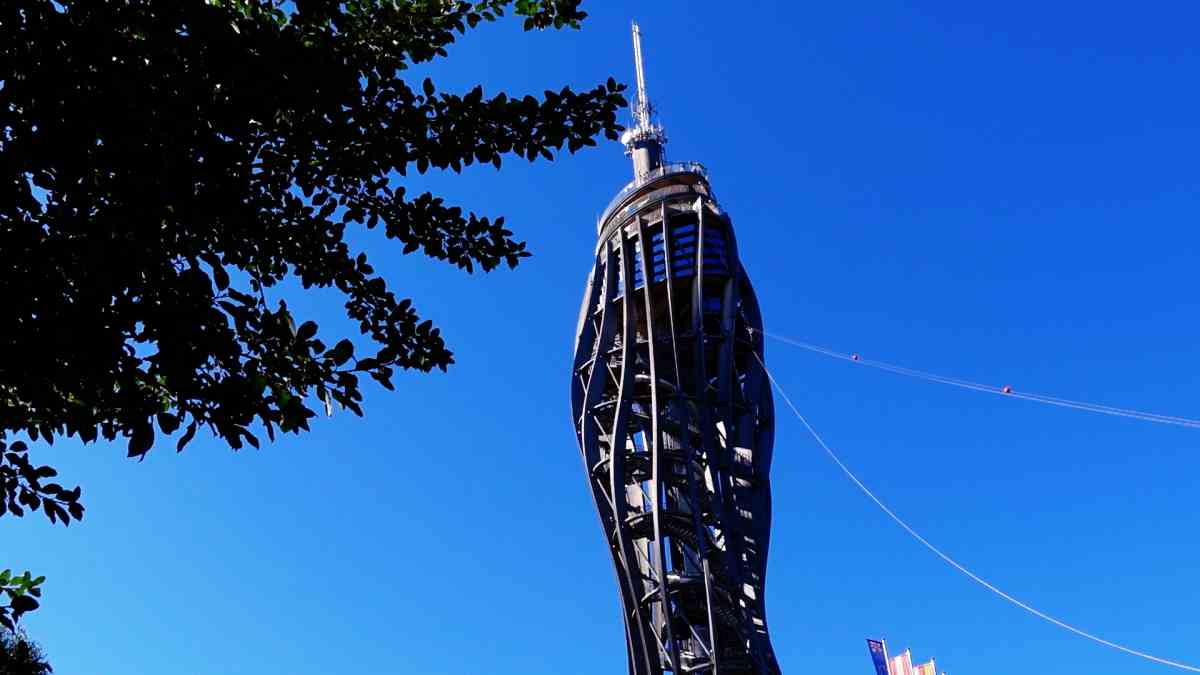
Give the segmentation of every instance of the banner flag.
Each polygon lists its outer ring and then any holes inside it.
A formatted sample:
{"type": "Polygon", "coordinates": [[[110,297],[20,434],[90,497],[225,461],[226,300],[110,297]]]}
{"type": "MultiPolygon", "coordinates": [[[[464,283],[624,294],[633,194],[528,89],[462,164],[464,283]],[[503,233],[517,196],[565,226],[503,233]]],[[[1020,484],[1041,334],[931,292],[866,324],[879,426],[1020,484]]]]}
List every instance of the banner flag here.
{"type": "Polygon", "coordinates": [[[892,658],[889,663],[890,675],[914,675],[911,660],[910,650],[906,650],[901,654],[892,658]]]}
{"type": "Polygon", "coordinates": [[[929,662],[916,666],[914,670],[914,675],[937,675],[935,662],[932,658],[929,662]]]}
{"type": "Polygon", "coordinates": [[[886,646],[882,640],[867,639],[870,654],[875,668],[876,675],[897,675],[889,670],[886,646]]]}

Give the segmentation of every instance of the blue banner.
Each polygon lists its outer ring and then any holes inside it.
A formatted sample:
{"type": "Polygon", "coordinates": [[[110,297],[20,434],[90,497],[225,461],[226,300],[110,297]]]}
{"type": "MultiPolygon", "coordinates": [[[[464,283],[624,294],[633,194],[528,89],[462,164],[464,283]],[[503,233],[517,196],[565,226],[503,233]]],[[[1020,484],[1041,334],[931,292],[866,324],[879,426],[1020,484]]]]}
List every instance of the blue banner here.
{"type": "Polygon", "coordinates": [[[876,671],[876,675],[890,675],[888,667],[886,646],[882,640],[876,640],[868,639],[867,641],[871,657],[876,671]]]}

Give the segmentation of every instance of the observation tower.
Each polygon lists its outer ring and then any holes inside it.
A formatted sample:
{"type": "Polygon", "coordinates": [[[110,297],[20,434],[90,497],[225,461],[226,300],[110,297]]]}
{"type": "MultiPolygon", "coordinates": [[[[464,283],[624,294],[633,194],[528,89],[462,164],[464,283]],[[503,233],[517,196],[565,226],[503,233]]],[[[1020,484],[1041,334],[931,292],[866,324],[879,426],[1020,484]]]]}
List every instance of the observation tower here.
{"type": "Polygon", "coordinates": [[[624,619],[630,674],[776,675],[780,672],[769,640],[764,597],[771,514],[769,474],[774,432],[773,401],[763,367],[762,318],[753,290],[738,258],[732,221],[716,201],[705,169],[697,163],[667,163],[664,158],[665,135],[646,94],[639,27],[632,25],[638,94],[632,106],[634,124],[621,138],[634,167],[634,179],[618,192],[600,217],[594,267],[588,279],[578,323],[571,383],[573,421],[588,483],[613,560],[624,619]]]}

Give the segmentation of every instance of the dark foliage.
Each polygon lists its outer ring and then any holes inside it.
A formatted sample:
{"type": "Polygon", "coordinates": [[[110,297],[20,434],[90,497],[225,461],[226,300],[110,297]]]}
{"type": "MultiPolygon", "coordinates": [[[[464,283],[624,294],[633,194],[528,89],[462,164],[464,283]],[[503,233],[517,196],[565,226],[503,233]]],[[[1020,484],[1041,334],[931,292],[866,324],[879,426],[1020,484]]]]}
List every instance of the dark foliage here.
{"type": "Polygon", "coordinates": [[[540,98],[485,94],[479,86],[464,94],[441,93],[430,79],[414,84],[403,77],[408,65],[441,57],[458,35],[511,9],[528,30],[578,25],[580,0],[296,0],[287,13],[279,0],[11,0],[0,4],[0,282],[6,310],[0,329],[0,440],[0,515],[38,509],[63,524],[82,516],[78,490],[45,481],[56,472],[32,464],[14,433],[51,443],[58,437],[125,439],[130,457],[144,456],[158,436],[176,433],[181,450],[203,426],[235,448],[260,445],[255,431],[300,433],[319,407],[336,404],[361,415],[360,377],[365,374],[390,389],[394,369],[443,370],[454,361],[440,334],[343,239],[348,227],[380,228],[406,253],[418,251],[469,271],[516,265],[528,252],[498,218],[476,215],[428,193],[409,195],[401,184],[409,170],[460,169],[477,161],[500,166],[504,156],[553,159],[555,149],[579,150],[601,134],[615,139],[623,86],[611,80],[589,91],[545,91],[540,98]],[[315,324],[267,302],[265,290],[290,276],[306,287],[335,287],[371,349],[361,354],[346,336],[325,336],[315,324]]]}
{"type": "Polygon", "coordinates": [[[53,670],[38,645],[30,641],[23,632],[0,630],[0,675],[49,675],[53,670]]]}

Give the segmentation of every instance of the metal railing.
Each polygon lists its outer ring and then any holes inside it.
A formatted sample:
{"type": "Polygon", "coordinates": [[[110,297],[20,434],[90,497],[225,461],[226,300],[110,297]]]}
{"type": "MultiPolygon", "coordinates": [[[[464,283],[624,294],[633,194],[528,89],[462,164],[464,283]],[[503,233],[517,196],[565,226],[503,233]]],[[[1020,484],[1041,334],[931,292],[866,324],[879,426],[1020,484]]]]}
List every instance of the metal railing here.
{"type": "Polygon", "coordinates": [[[679,173],[694,173],[708,180],[708,170],[701,164],[697,162],[677,162],[665,164],[642,175],[625,185],[608,204],[597,222],[598,226],[606,221],[614,209],[632,193],[653,180],[667,175],[679,173]]]}

